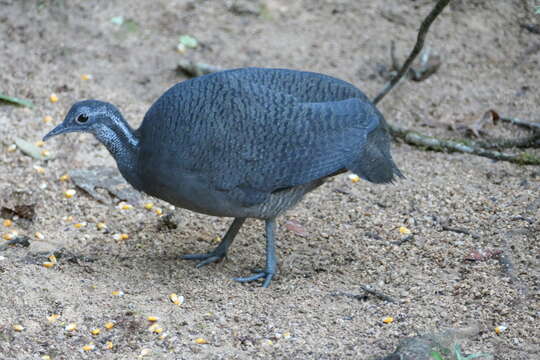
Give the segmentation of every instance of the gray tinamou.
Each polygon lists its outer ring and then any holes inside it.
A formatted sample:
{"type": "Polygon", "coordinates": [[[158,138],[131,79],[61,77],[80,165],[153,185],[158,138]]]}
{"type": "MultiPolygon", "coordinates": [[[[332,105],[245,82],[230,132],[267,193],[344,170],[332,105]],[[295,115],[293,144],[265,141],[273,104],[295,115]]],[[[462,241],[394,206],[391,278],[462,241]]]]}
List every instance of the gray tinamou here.
{"type": "Polygon", "coordinates": [[[246,68],[215,73],[176,84],[162,95],[148,110],[140,127],[134,131],[113,104],[94,100],[75,102],[62,123],[45,136],[44,140],[62,133],[80,131],[92,133],[109,150],[126,180],[137,189],[179,207],[214,216],[235,218],[221,243],[210,253],[185,255],[184,259],[200,260],[198,267],[217,261],[223,258],[246,218],[264,219],[266,234],[266,268],[251,276],[234,279],[240,282],[247,282],[262,278],[264,287],[268,287],[277,269],[275,250],[276,217],[299,202],[305,194],[322,185],[325,179],[348,170],[373,183],[388,183],[401,174],[392,160],[386,122],[381,114],[362,92],[347,82],[321,74],[281,69],[246,68]]]}

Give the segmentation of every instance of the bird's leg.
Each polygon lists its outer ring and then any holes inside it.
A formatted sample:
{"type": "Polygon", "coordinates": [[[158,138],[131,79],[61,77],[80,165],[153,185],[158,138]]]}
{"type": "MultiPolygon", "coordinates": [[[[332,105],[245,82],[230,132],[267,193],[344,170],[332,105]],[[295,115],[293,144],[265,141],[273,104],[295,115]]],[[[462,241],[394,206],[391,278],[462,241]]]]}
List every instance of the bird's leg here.
{"type": "Polygon", "coordinates": [[[233,279],[239,282],[250,282],[258,279],[263,278],[264,280],[262,287],[267,288],[270,284],[273,277],[277,271],[277,261],[275,251],[275,232],[276,222],[274,218],[270,219],[267,219],[265,224],[266,230],[266,268],[249,277],[243,277],[233,279]]]}
{"type": "Polygon", "coordinates": [[[246,219],[244,218],[235,218],[223,239],[217,247],[212,251],[208,253],[202,254],[192,254],[184,255],[180,258],[188,260],[202,260],[195,267],[199,268],[213,262],[216,262],[225,257],[228,249],[238,232],[242,226],[246,219]]]}

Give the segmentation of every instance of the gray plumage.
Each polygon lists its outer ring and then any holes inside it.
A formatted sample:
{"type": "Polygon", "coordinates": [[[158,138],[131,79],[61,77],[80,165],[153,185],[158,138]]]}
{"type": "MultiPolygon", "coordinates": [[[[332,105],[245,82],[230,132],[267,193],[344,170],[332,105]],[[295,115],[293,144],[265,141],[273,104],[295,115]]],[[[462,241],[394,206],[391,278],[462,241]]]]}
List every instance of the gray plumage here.
{"type": "Polygon", "coordinates": [[[114,157],[123,176],[136,188],[176,206],[211,215],[237,218],[219,248],[208,254],[189,255],[185,258],[202,260],[201,266],[222,258],[245,219],[249,217],[264,219],[267,225],[267,268],[258,275],[237,280],[248,281],[263,277],[267,287],[275,271],[275,264],[268,264],[268,258],[273,258],[273,232],[276,216],[293,206],[308,192],[321,185],[326,178],[348,170],[373,183],[388,183],[401,174],[390,156],[390,141],[383,116],[361,91],[347,82],[321,74],[281,69],[246,68],[215,73],[176,84],[162,95],[148,110],[139,129],[133,131],[113,105],[95,100],[82,101],[74,105],[61,125],[45,137],[72,131],[85,131],[93,133],[109,150],[114,157]]]}

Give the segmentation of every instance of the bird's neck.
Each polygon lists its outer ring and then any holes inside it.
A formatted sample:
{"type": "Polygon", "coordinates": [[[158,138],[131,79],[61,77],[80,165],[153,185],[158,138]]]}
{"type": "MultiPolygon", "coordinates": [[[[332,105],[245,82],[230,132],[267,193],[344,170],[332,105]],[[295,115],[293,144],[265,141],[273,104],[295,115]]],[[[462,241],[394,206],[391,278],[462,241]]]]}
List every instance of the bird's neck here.
{"type": "Polygon", "coordinates": [[[137,169],[137,161],[139,146],[139,139],[136,133],[123,118],[118,118],[112,123],[98,129],[95,133],[96,138],[105,146],[116,161],[118,168],[125,179],[133,186],[137,189],[140,189],[140,180],[137,169]]]}

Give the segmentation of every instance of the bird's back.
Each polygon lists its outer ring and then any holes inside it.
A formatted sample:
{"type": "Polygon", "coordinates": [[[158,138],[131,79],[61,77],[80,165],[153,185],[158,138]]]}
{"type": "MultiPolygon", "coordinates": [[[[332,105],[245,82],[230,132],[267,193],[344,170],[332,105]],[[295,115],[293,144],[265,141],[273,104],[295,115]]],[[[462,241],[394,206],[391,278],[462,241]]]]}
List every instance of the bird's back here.
{"type": "Polygon", "coordinates": [[[202,212],[218,213],[223,211],[204,211],[206,206],[229,207],[236,205],[247,207],[264,202],[276,190],[306,184],[346,168],[354,171],[356,167],[369,173],[359,175],[376,182],[390,182],[397,170],[390,157],[388,136],[384,127],[384,119],[363,93],[347,82],[321,74],[281,69],[247,68],[216,73],[182,82],[169,89],[149,109],[138,132],[141,142],[139,158],[139,172],[150,194],[171,198],[171,202],[202,212]],[[362,160],[362,153],[370,150],[367,158],[362,160]],[[225,205],[208,205],[219,200],[225,205]],[[366,167],[376,159],[377,166],[366,167]],[[368,138],[375,134],[371,146],[368,138]],[[386,165],[387,171],[380,172],[386,165]]]}

